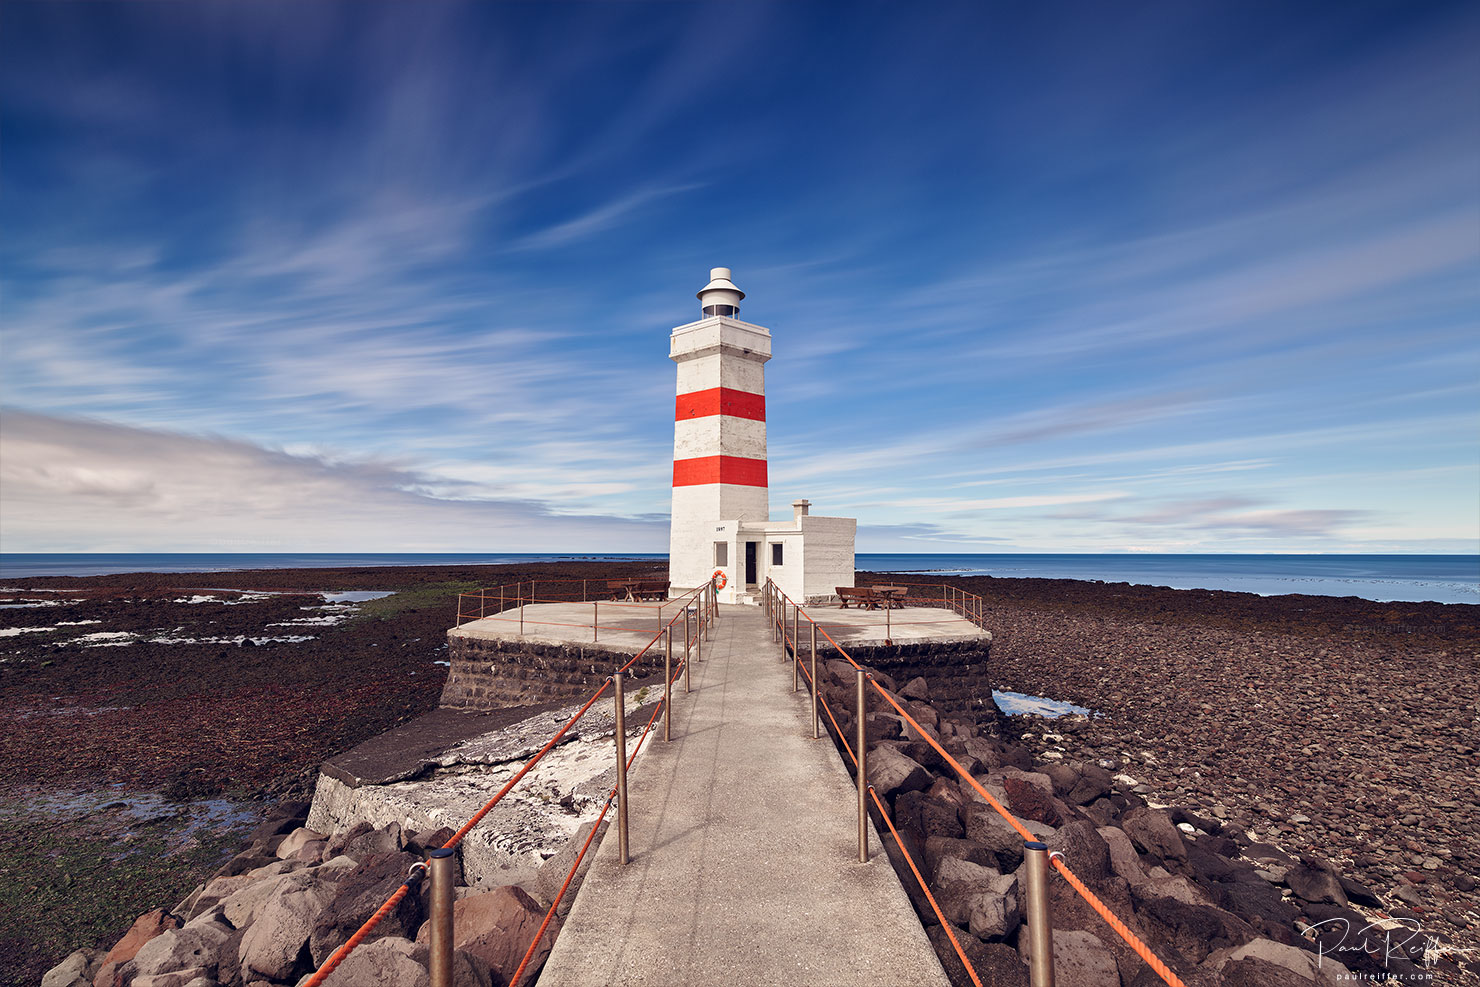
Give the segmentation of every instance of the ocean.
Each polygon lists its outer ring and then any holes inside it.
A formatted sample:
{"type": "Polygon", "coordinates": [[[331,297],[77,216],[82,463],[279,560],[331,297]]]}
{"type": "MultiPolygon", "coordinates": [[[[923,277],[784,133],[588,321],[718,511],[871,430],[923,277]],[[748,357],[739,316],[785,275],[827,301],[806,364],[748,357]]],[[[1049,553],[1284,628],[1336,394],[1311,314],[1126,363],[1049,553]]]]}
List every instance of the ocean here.
{"type": "MultiPolygon", "coordinates": [[[[910,573],[925,579],[933,575],[987,575],[1003,577],[1062,578],[1166,586],[1179,589],[1227,590],[1269,595],[1297,593],[1334,596],[1355,596],[1378,601],[1462,603],[1480,604],[1480,555],[958,554],[859,554],[855,561],[859,570],[910,573]]],[[[136,572],[202,572],[251,569],[434,565],[509,564],[562,561],[663,560],[662,554],[485,553],[481,554],[265,554],[38,554],[0,553],[0,581],[39,576],[76,576],[136,572]]]]}

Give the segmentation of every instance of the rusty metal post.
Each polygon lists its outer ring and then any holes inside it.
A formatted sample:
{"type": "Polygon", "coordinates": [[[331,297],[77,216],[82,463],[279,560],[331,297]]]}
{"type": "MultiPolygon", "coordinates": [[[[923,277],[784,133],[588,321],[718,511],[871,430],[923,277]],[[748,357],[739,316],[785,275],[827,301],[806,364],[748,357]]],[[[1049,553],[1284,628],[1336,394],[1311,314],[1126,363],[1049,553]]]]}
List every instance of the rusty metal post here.
{"type": "MultiPolygon", "coordinates": [[[[486,616],[486,590],[480,589],[480,619],[486,616]]],[[[461,616],[461,606],[459,606],[459,616],[461,616]]]]}
{"type": "Polygon", "coordinates": [[[505,592],[505,586],[500,583],[499,590],[499,613],[502,613],[505,609],[505,600],[504,596],[505,592]]]}
{"type": "Polygon", "coordinates": [[[1048,874],[1049,852],[1045,843],[1030,841],[1024,843],[1024,865],[1026,873],[1027,920],[1031,987],[1054,987],[1053,946],[1048,893],[1048,874]]]}
{"type": "Polygon", "coordinates": [[[593,601],[593,643],[597,641],[599,636],[599,603],[593,601]]]}
{"type": "Polygon", "coordinates": [[[587,584],[587,580],[583,578],[582,583],[582,602],[586,602],[588,597],[587,584]]]}
{"type": "Polygon", "coordinates": [[[664,716],[664,733],[663,738],[665,742],[671,741],[672,677],[672,629],[671,624],[665,629],[664,716]]]}
{"type": "Polygon", "coordinates": [[[856,753],[858,762],[857,789],[858,817],[858,859],[860,863],[868,863],[869,853],[867,834],[867,767],[866,744],[866,672],[861,668],[856,670],[856,690],[857,712],[856,753]]]}
{"type": "Polygon", "coordinates": [[[811,644],[810,665],[811,687],[812,727],[812,738],[818,740],[820,736],[818,683],[817,672],[817,630],[816,623],[811,623],[811,644]]]}
{"type": "Polygon", "coordinates": [[[454,939],[453,882],[454,849],[441,848],[431,851],[428,867],[430,880],[429,905],[431,930],[429,963],[431,987],[453,987],[453,947],[454,939]]]}
{"type": "Polygon", "coordinates": [[[629,860],[628,817],[627,761],[626,754],[624,676],[620,671],[612,675],[615,697],[615,742],[617,765],[618,829],[619,863],[625,866],[629,860]]]}
{"type": "MultiPolygon", "coordinates": [[[[694,661],[702,661],[703,636],[698,626],[702,616],[696,608],[694,615],[696,630],[694,637],[695,649],[694,661]]],[[[686,663],[684,667],[684,690],[687,695],[691,690],[691,683],[690,679],[691,663],[686,663]]]]}

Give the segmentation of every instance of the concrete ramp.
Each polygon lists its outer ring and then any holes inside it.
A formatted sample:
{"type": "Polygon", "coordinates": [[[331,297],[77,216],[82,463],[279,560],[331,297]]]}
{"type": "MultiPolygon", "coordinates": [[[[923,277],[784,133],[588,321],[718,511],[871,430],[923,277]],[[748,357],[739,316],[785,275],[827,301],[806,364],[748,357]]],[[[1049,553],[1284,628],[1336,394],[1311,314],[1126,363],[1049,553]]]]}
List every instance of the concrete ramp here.
{"type": "Polygon", "coordinates": [[[594,985],[923,985],[947,987],[948,981],[872,828],[871,861],[857,864],[856,791],[829,739],[811,740],[807,692],[790,693],[791,673],[758,608],[726,605],[693,675],[694,693],[675,688],[674,741],[665,745],[656,726],[629,780],[630,863],[621,867],[615,831],[605,837],[538,983],[547,987],[594,985]]]}

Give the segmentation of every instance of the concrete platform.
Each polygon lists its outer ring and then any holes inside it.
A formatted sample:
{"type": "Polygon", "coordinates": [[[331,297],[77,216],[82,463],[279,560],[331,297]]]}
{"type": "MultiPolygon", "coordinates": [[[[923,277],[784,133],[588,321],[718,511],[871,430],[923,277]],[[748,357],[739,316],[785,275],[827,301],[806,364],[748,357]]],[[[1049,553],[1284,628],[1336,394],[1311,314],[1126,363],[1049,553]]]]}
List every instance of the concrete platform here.
{"type": "Polygon", "coordinates": [[[856,793],[831,742],[811,739],[807,693],[791,693],[791,673],[771,638],[762,610],[727,604],[694,672],[694,693],[675,697],[673,742],[650,741],[629,783],[631,863],[620,866],[615,830],[605,837],[539,981],[548,987],[619,984],[642,985],[947,985],[948,981],[871,826],[872,860],[857,864],[856,793]]]}
{"type": "MultiPolygon", "coordinates": [[[[552,645],[586,644],[616,653],[637,654],[681,608],[679,602],[625,603],[602,601],[598,602],[541,603],[512,608],[496,615],[465,622],[448,634],[493,640],[523,641],[552,645]]],[[[682,624],[681,620],[675,630],[675,644],[681,640],[682,624]]]]}
{"type": "MultiPolygon", "coordinates": [[[[929,607],[908,607],[891,610],[861,610],[853,607],[843,609],[833,606],[804,606],[803,611],[845,648],[852,645],[865,646],[918,644],[932,642],[991,641],[991,634],[948,609],[929,607]]],[[[803,625],[801,632],[803,642],[807,640],[807,629],[803,625]]],[[[819,637],[819,647],[824,647],[824,641],[819,637]]]]}
{"type": "MultiPolygon", "coordinates": [[[[449,634],[493,640],[523,641],[553,645],[586,644],[617,653],[636,654],[677,611],[678,603],[625,604],[612,602],[594,603],[535,603],[524,606],[522,632],[518,607],[495,616],[465,622],[449,634]]],[[[945,608],[912,607],[890,610],[839,609],[836,605],[814,605],[803,609],[843,647],[917,644],[933,642],[991,641],[991,634],[945,608]]],[[[727,605],[735,613],[748,609],[742,605],[727,605]]],[[[682,622],[674,630],[681,634],[682,622]]]]}

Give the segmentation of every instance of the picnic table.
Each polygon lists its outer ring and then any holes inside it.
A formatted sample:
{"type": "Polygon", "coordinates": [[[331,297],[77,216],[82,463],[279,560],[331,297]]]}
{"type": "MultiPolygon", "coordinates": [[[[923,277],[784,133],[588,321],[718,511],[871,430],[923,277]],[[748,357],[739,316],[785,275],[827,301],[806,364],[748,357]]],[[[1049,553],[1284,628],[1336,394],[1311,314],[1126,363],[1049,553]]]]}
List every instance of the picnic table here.
{"type": "Polygon", "coordinates": [[[840,586],[835,587],[839,600],[840,609],[848,609],[851,601],[858,609],[874,610],[878,609],[882,599],[873,588],[863,587],[845,587],[840,586]]]}
{"type": "Polygon", "coordinates": [[[879,598],[886,609],[895,609],[904,607],[904,599],[907,595],[909,590],[907,586],[873,586],[872,590],[879,598]]]}

